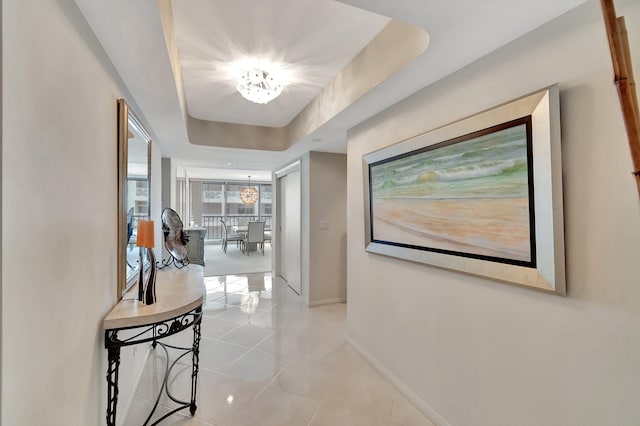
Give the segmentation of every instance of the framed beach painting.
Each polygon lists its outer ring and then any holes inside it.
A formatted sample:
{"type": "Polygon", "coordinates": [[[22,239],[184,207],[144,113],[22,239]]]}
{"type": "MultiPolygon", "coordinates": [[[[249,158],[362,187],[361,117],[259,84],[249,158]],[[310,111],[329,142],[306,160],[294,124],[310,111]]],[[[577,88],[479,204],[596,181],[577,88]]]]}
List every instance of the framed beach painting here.
{"type": "Polygon", "coordinates": [[[369,154],[363,157],[365,189],[365,243],[367,251],[460,271],[565,296],[564,250],[558,88],[552,87],[369,154]]]}

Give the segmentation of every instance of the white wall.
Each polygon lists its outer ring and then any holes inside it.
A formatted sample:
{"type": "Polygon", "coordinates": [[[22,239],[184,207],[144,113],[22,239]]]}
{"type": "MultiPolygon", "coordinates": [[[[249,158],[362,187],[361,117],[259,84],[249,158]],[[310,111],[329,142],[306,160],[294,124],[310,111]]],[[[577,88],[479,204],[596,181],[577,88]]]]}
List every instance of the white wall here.
{"type": "MultiPolygon", "coordinates": [[[[598,2],[594,0],[370,119],[350,132],[348,143],[348,337],[436,422],[454,425],[546,425],[640,425],[640,297],[640,201],[630,172],[632,168],[598,2]],[[364,249],[362,155],[555,83],[560,83],[567,281],[567,298],[544,294],[446,270],[366,253],[364,249]]],[[[618,14],[626,16],[637,72],[640,68],[640,2],[617,1],[618,14]]]]}
{"type": "Polygon", "coordinates": [[[309,246],[309,293],[308,304],[312,306],[346,301],[346,188],[345,184],[347,171],[346,163],[347,155],[317,152],[309,152],[309,185],[310,203],[308,224],[309,246]],[[325,222],[327,229],[321,229],[321,222],[325,222]]]}
{"type": "MultiPolygon", "coordinates": [[[[106,406],[106,355],[101,320],[116,302],[117,186],[116,99],[126,94],[119,79],[72,1],[31,0],[3,2],[3,159],[2,324],[3,346],[2,425],[96,425],[104,423],[106,406]]],[[[124,350],[122,358],[120,402],[125,402],[131,391],[131,382],[142,359],[143,351],[124,350]]],[[[160,178],[160,145],[153,144],[153,218],[159,220],[160,178]]]]}

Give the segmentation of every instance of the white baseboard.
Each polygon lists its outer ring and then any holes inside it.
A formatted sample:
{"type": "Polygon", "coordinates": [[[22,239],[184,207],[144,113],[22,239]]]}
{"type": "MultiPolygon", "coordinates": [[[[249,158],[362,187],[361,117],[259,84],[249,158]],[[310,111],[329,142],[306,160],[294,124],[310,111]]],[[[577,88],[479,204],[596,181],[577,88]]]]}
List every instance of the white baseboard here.
{"type": "Polygon", "coordinates": [[[367,351],[350,337],[348,334],[345,334],[345,340],[359,353],[377,369],[386,379],[390,381],[395,388],[422,413],[437,426],[451,426],[442,416],[437,413],[434,409],[421,399],[395,375],[385,367],[367,351]]]}
{"type": "Polygon", "coordinates": [[[146,347],[146,351],[143,357],[142,361],[141,366],[135,376],[132,385],[132,389],[126,400],[122,406],[122,410],[118,410],[118,415],[116,421],[118,425],[123,425],[127,418],[131,407],[132,407],[134,399],[137,389],[145,368],[152,349],[151,345],[145,345],[141,347],[146,347]]]}
{"type": "Polygon", "coordinates": [[[346,302],[346,298],[335,298],[331,299],[326,299],[314,301],[310,301],[308,304],[309,307],[312,307],[324,305],[339,303],[344,303],[346,302]]]}

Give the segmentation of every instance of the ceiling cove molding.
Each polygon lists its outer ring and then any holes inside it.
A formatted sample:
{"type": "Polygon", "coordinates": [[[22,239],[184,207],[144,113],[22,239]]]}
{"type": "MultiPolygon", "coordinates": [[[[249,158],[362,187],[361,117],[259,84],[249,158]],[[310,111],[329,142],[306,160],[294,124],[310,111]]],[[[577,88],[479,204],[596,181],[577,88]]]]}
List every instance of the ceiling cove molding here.
{"type": "Polygon", "coordinates": [[[171,0],[157,0],[158,9],[162,30],[167,48],[167,52],[169,57],[171,69],[173,73],[181,109],[185,118],[187,117],[186,98],[185,100],[182,72],[179,61],[178,47],[175,30],[171,0]]]}
{"type": "Polygon", "coordinates": [[[207,146],[260,150],[279,151],[285,151],[290,145],[288,134],[288,126],[282,127],[268,127],[219,122],[210,121],[197,119],[187,115],[187,130],[189,141],[193,144],[207,146]]]}
{"type": "Polygon", "coordinates": [[[429,35],[423,28],[396,20],[391,20],[379,34],[315,97],[313,101],[298,114],[287,127],[290,145],[307,136],[334,117],[346,109],[360,98],[422,55],[426,50],[429,44],[429,35]]]}
{"type": "Polygon", "coordinates": [[[351,62],[287,125],[283,127],[267,127],[202,120],[190,116],[186,106],[179,62],[175,32],[171,15],[171,5],[169,0],[158,0],[163,30],[180,100],[187,129],[188,141],[193,145],[274,151],[284,151],[313,132],[350,106],[364,95],[422,55],[429,45],[429,35],[423,28],[392,19],[351,62]]]}

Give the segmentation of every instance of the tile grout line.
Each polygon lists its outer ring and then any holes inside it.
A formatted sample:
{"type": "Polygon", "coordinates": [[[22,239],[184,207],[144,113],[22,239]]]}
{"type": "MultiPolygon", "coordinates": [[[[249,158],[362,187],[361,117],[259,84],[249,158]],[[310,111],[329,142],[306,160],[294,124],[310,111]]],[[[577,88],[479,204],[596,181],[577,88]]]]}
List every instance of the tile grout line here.
{"type": "MultiPolygon", "coordinates": [[[[230,321],[219,317],[232,310],[239,310],[237,305],[229,305],[231,309],[224,311],[212,317],[206,316],[213,327],[212,320],[217,319],[221,321],[234,323],[234,327],[214,338],[202,337],[211,342],[215,341],[247,350],[238,356],[224,368],[226,370],[235,365],[248,356],[249,352],[256,351],[267,353],[273,356],[279,356],[288,361],[278,366],[272,378],[268,380],[267,384],[253,381],[249,379],[239,378],[219,370],[211,370],[204,368],[212,373],[238,381],[254,384],[259,391],[250,399],[250,403],[254,402],[269,389],[281,392],[289,398],[304,399],[317,405],[308,420],[307,425],[311,425],[315,421],[320,420],[319,412],[331,397],[327,395],[322,396],[318,399],[314,397],[291,392],[276,385],[278,379],[287,368],[297,361],[324,364],[324,360],[306,356],[310,354],[295,352],[295,356],[277,351],[266,350],[258,347],[273,337],[279,330],[284,330],[286,334],[291,335],[308,336],[309,331],[306,327],[289,329],[285,323],[275,328],[273,324],[278,318],[272,317],[271,327],[263,327],[249,323],[230,321]],[[220,339],[247,325],[251,325],[268,331],[267,335],[257,340],[252,346],[248,346],[220,339]]],[[[332,323],[333,319],[331,311],[318,311],[317,319],[324,323],[328,319],[326,326],[330,327],[325,330],[324,326],[316,327],[320,337],[333,329],[332,323]]],[[[279,313],[286,314],[280,310],[292,308],[286,303],[282,304],[271,304],[271,310],[263,311],[257,315],[269,313],[277,317],[279,313]]],[[[391,426],[391,415],[397,396],[395,392],[392,396],[388,416],[379,418],[382,423],[386,420],[387,426],[391,426]]],[[[278,292],[276,284],[272,289],[273,297],[278,292]]],[[[289,316],[297,316],[299,312],[289,312],[289,316]]],[[[313,318],[309,317],[309,322],[314,323],[313,318]]],[[[202,419],[197,418],[205,424],[210,425],[202,419]]],[[[234,292],[229,294],[243,294],[240,292],[234,292]]],[[[344,336],[341,342],[346,343],[344,336]]],[[[260,375],[249,375],[254,378],[260,375]]],[[[339,319],[344,322],[344,317],[339,319]]]]}
{"type": "Polygon", "coordinates": [[[324,402],[323,400],[319,405],[317,409],[315,411],[313,415],[309,421],[308,426],[311,426],[313,422],[318,414],[324,402]]]}
{"type": "Polygon", "coordinates": [[[392,416],[393,410],[398,393],[397,388],[396,390],[394,386],[393,389],[394,391],[392,399],[391,404],[387,418],[388,418],[387,425],[387,426],[391,426],[392,424],[392,416]]]}

